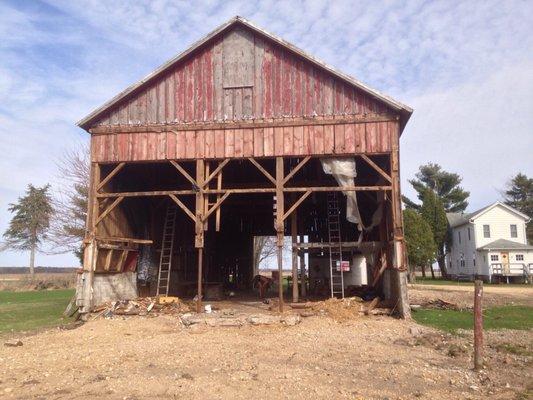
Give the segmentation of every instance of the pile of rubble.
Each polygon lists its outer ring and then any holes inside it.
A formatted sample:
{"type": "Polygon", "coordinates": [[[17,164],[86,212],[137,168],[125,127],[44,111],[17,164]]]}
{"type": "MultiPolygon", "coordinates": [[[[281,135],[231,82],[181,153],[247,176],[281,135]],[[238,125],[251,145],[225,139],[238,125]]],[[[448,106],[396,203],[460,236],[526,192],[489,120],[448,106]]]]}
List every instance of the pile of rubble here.
{"type": "Polygon", "coordinates": [[[148,297],[134,300],[123,300],[104,303],[96,308],[92,313],[95,314],[95,318],[101,317],[106,318],[112,318],[115,316],[134,315],[145,316],[149,315],[154,316],[165,314],[170,315],[178,315],[189,312],[191,309],[188,305],[176,297],[172,298],[152,298],[148,297]]]}
{"type": "Polygon", "coordinates": [[[301,323],[301,318],[299,314],[284,314],[280,315],[262,314],[257,314],[251,315],[244,313],[237,313],[232,310],[221,310],[223,311],[201,314],[187,313],[179,317],[184,326],[188,327],[197,328],[203,326],[215,326],[238,327],[246,325],[278,325],[293,326],[301,323]]]}

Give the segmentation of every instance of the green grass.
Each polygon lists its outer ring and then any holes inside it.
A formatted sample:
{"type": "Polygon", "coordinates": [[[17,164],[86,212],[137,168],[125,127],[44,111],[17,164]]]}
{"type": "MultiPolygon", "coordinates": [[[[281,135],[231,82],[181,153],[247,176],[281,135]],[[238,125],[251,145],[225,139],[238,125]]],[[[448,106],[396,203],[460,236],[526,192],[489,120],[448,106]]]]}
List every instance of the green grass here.
{"type": "MultiPolygon", "coordinates": [[[[523,306],[503,306],[490,308],[483,311],[483,321],[484,329],[507,329],[526,330],[533,329],[533,307],[523,306]]],[[[454,333],[459,329],[473,329],[473,312],[466,310],[462,311],[454,310],[424,309],[414,310],[412,315],[416,322],[425,325],[437,328],[444,331],[454,333]]]]}
{"type": "Polygon", "coordinates": [[[64,290],[27,291],[23,292],[0,291],[0,333],[15,331],[30,331],[45,327],[54,327],[70,321],[62,316],[63,312],[74,294],[74,290],[68,289],[64,290]]]}

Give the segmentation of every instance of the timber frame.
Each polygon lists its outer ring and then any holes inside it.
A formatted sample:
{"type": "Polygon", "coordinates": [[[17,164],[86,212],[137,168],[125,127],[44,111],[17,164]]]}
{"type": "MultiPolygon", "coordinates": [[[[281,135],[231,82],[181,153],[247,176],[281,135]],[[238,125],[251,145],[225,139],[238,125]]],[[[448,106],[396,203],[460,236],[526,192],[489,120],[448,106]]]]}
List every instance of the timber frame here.
{"type": "MultiPolygon", "coordinates": [[[[398,192],[399,184],[397,155],[391,152],[390,163],[390,175],[373,161],[372,156],[361,154],[354,155],[369,165],[389,185],[375,185],[343,187],[335,186],[288,186],[294,175],[304,167],[313,156],[305,156],[289,171],[284,171],[284,157],[275,157],[275,171],[269,171],[261,165],[261,161],[251,157],[247,158],[251,166],[257,168],[272,186],[265,187],[225,188],[221,185],[224,168],[231,159],[213,160],[219,163],[211,173],[207,167],[205,160],[196,160],[196,173],[193,177],[181,166],[179,160],[167,160],[175,168],[176,172],[188,180],[194,189],[129,192],[105,192],[104,187],[126,166],[124,162],[117,163],[105,177],[100,176],[101,164],[92,163],[90,207],[90,226],[88,238],[85,264],[92,279],[96,266],[96,253],[100,249],[108,247],[100,242],[111,241],[133,243],[150,243],[152,241],[128,238],[101,238],[96,235],[98,225],[126,198],[136,197],[169,196],[195,225],[195,244],[198,254],[197,313],[202,311],[202,260],[204,244],[204,227],[209,217],[216,213],[217,231],[220,225],[220,207],[231,194],[272,193],[275,197],[277,206],[274,213],[275,230],[277,234],[279,285],[282,285],[282,271],[283,267],[282,250],[286,222],[291,215],[291,234],[293,238],[294,255],[315,248],[328,248],[332,244],[324,243],[296,243],[296,211],[305,199],[314,192],[338,192],[342,191],[379,192],[389,193],[387,198],[391,204],[394,228],[392,236],[384,240],[392,245],[392,252],[387,253],[388,246],[372,246],[379,249],[379,267],[375,268],[371,286],[376,286],[391,261],[393,268],[402,271],[406,270],[401,217],[401,209],[398,192]],[[190,210],[182,200],[186,196],[195,196],[195,210],[190,210]],[[216,195],[216,201],[210,204],[207,198],[211,195],[216,195]],[[211,189],[208,185],[217,179],[217,188],[211,189]],[[287,196],[292,201],[285,209],[287,196]]],[[[366,243],[343,243],[343,248],[360,248],[366,243]]],[[[279,291],[279,311],[283,312],[284,304],[283,291],[279,291]]],[[[297,272],[294,268],[298,261],[293,260],[293,279],[297,279],[297,272]]],[[[296,286],[292,301],[298,302],[298,290],[296,286]]],[[[124,253],[128,248],[121,248],[124,253]]],[[[110,269],[107,262],[105,269],[110,269]]]]}
{"type": "MultiPolygon", "coordinates": [[[[404,317],[410,316],[405,282],[406,257],[403,233],[399,170],[399,139],[413,109],[332,68],[297,47],[237,16],[225,23],[137,83],[128,88],[78,122],[79,126],[91,134],[91,171],[84,258],[83,312],[92,310],[94,274],[120,272],[134,263],[130,256],[142,246],[156,246],[157,206],[175,204],[182,222],[186,220],[187,252],[193,251],[196,267],[197,312],[202,310],[203,272],[209,269],[209,243],[231,221],[222,217],[222,209],[238,214],[243,210],[230,207],[245,198],[259,198],[259,204],[274,203],[273,215],[266,209],[250,203],[247,216],[261,210],[261,234],[273,234],[271,220],[277,239],[278,276],[281,288],[283,264],[282,248],[285,235],[292,238],[292,282],[298,282],[298,260],[303,265],[304,255],[331,247],[317,227],[314,243],[303,243],[309,217],[304,211],[314,212],[313,219],[324,204],[325,192],[356,192],[366,217],[381,205],[383,215],[379,224],[366,233],[366,241],[354,241],[355,230],[352,225],[342,248],[372,253],[370,285],[384,289],[388,287],[396,309],[404,317]],[[357,176],[353,186],[339,187],[320,167],[320,160],[344,157],[357,160],[357,176]]],[[[292,302],[307,295],[303,278],[301,288],[293,284],[292,302]]],[[[284,300],[280,289],[279,308],[283,312],[284,300]]],[[[250,230],[247,237],[257,233],[250,230]]]]}

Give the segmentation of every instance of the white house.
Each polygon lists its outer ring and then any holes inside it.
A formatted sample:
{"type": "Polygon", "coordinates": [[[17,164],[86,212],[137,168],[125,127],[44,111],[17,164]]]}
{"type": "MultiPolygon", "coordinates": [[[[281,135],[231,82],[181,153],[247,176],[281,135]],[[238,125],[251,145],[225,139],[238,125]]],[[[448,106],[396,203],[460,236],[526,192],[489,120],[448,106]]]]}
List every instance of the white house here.
{"type": "Polygon", "coordinates": [[[499,280],[503,279],[507,281],[528,279],[533,276],[533,246],[528,244],[526,233],[526,225],[530,218],[526,215],[500,201],[469,214],[448,213],[447,216],[451,231],[451,240],[446,259],[449,274],[453,277],[472,279],[477,277],[489,281],[499,280]]]}

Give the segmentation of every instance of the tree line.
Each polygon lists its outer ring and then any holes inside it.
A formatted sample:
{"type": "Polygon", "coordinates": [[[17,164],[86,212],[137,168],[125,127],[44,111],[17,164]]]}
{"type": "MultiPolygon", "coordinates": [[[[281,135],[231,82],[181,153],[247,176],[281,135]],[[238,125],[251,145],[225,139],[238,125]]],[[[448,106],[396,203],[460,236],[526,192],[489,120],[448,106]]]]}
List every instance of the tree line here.
{"type": "MultiPolygon", "coordinates": [[[[0,245],[0,250],[29,251],[30,256],[29,261],[30,273],[34,275],[35,255],[39,251],[48,254],[74,253],[82,264],[83,254],[82,242],[85,235],[88,200],[90,163],[88,146],[82,146],[77,149],[66,152],[56,164],[59,182],[53,193],[49,184],[39,187],[29,184],[24,194],[15,203],[9,204],[8,209],[13,215],[8,227],[3,234],[4,242],[0,245]]],[[[445,171],[437,164],[429,163],[420,167],[419,172],[409,182],[417,193],[418,203],[403,196],[405,237],[411,271],[419,267],[425,277],[427,267],[434,274],[432,265],[436,260],[443,275],[447,275],[445,256],[449,239],[449,229],[446,216],[446,212],[464,212],[468,205],[469,192],[461,187],[462,178],[458,174],[445,171]]],[[[533,219],[533,179],[519,172],[507,184],[502,196],[505,203],[519,210],[533,219]]],[[[529,222],[527,229],[528,241],[533,242],[533,222],[529,222]]],[[[262,244],[254,253],[259,258],[266,244],[262,244]]]]}
{"type": "MultiPolygon", "coordinates": [[[[443,278],[448,275],[447,267],[445,261],[445,255],[451,243],[450,229],[446,213],[464,213],[468,205],[468,200],[470,193],[461,186],[462,179],[458,174],[445,171],[439,164],[429,163],[419,167],[419,172],[409,182],[417,193],[418,203],[402,195],[404,206],[404,230],[409,261],[410,275],[414,276],[415,269],[420,269],[424,278],[428,267],[434,279],[433,263],[437,262],[443,278]]],[[[505,189],[501,191],[503,201],[508,205],[533,218],[533,178],[528,177],[524,174],[518,173],[505,185],[505,189]]],[[[529,221],[526,231],[529,244],[533,242],[533,222],[529,221]]]]}

